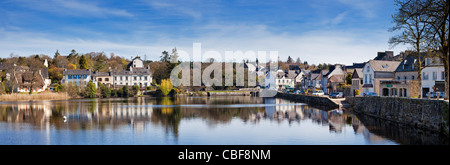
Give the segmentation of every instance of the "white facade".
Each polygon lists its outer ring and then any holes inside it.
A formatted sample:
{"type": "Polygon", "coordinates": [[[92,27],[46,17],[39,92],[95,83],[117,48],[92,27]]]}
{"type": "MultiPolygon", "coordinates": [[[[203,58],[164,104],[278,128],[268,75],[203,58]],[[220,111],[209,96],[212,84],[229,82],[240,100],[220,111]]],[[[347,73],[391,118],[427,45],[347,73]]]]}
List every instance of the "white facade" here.
{"type": "MultiPolygon", "coordinates": [[[[445,81],[444,68],[441,64],[441,66],[429,66],[425,67],[422,71],[422,87],[423,91],[435,92],[433,90],[433,86],[435,86],[436,81],[445,81]]],[[[425,96],[425,93],[422,94],[425,96]]]]}
{"type": "Polygon", "coordinates": [[[117,75],[117,73],[114,77],[114,84],[117,85],[121,86],[122,85],[129,85],[127,86],[137,85],[145,87],[146,86],[150,86],[152,81],[152,77],[149,75],[127,75],[129,74],[123,75],[117,75]]]}
{"type": "Polygon", "coordinates": [[[372,84],[372,87],[363,87],[363,91],[361,92],[365,93],[372,92],[377,92],[373,90],[375,85],[374,82],[374,71],[370,65],[370,63],[366,63],[366,64],[363,68],[362,73],[363,71],[363,84],[372,84]]]}
{"type": "Polygon", "coordinates": [[[425,66],[423,70],[422,71],[422,89],[424,93],[423,92],[424,97],[426,92],[434,92],[433,87],[434,86],[436,85],[436,81],[445,81],[444,68],[443,64],[440,60],[439,58],[425,58],[425,66]]]}

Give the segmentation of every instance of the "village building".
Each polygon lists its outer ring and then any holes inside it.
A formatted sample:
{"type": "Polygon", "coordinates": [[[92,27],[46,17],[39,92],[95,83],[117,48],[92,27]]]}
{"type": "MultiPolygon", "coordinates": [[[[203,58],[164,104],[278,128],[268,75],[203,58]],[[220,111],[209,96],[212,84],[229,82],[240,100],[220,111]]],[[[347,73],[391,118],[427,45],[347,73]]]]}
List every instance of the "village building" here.
{"type": "Polygon", "coordinates": [[[425,58],[425,66],[422,71],[422,92],[424,97],[429,92],[433,92],[434,94],[437,92],[444,92],[445,90],[445,84],[444,86],[445,79],[445,75],[443,62],[438,58],[437,57],[433,58],[425,58]]]}
{"type": "MultiPolygon", "coordinates": [[[[61,80],[61,84],[65,84],[72,83],[78,86],[86,87],[85,86],[89,83],[88,82],[93,80],[91,76],[92,76],[92,71],[89,69],[81,69],[69,70],[65,69],[63,72],[63,79],[61,80]]],[[[97,87],[97,81],[94,80],[93,82],[97,87]]]]}
{"type": "Polygon", "coordinates": [[[98,72],[96,71],[92,73],[92,76],[93,80],[100,84],[107,85],[105,86],[112,87],[113,83],[112,72],[98,72]]]}
{"type": "Polygon", "coordinates": [[[363,68],[354,68],[354,70],[352,74],[352,83],[351,88],[350,95],[353,96],[361,95],[363,91],[362,89],[363,83],[363,74],[362,72],[363,68]]]}
{"type": "Polygon", "coordinates": [[[380,81],[387,80],[393,80],[395,77],[395,71],[400,63],[400,61],[391,61],[375,60],[371,60],[367,63],[366,63],[363,69],[363,84],[362,89],[363,87],[363,93],[366,94],[370,92],[374,92],[380,95],[380,81]]]}
{"type": "Polygon", "coordinates": [[[333,92],[336,92],[336,86],[340,83],[344,83],[346,73],[345,75],[345,73],[343,69],[343,65],[339,64],[335,64],[334,66],[330,66],[328,72],[322,72],[323,75],[322,76],[321,87],[325,94],[329,94],[333,92]]]}
{"type": "Polygon", "coordinates": [[[152,77],[149,66],[145,68],[143,64],[143,60],[138,56],[137,55],[127,66],[127,70],[119,71],[113,73],[113,77],[114,77],[113,81],[114,87],[118,87],[127,85],[128,86],[137,85],[141,87],[139,88],[143,88],[147,86],[151,86],[152,81],[152,77]]]}

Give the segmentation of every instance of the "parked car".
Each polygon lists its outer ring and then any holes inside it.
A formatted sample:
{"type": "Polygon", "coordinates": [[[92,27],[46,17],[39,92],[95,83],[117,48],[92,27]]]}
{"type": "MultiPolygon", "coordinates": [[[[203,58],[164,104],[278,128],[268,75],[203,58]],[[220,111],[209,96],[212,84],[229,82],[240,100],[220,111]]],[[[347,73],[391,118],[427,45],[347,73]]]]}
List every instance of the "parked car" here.
{"type": "Polygon", "coordinates": [[[316,90],[318,91],[315,91],[311,94],[314,96],[323,96],[324,94],[325,93],[321,90],[316,90]]]}
{"type": "Polygon", "coordinates": [[[364,96],[378,96],[378,94],[374,92],[367,92],[369,93],[364,93],[364,96]]]}
{"type": "Polygon", "coordinates": [[[343,98],[343,92],[334,92],[330,94],[329,97],[332,98],[343,98]]]}

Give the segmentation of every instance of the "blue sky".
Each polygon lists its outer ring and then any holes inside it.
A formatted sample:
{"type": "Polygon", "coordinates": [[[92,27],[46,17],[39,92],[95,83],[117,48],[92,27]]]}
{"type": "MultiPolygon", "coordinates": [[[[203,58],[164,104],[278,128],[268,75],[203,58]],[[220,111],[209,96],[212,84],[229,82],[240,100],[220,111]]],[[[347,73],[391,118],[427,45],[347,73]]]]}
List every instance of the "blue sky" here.
{"type": "MultiPolygon", "coordinates": [[[[392,33],[387,31],[392,25],[391,15],[396,11],[392,0],[278,0],[248,0],[244,1],[222,0],[175,0],[165,1],[143,0],[130,1],[112,0],[107,1],[63,0],[0,0],[0,57],[9,57],[11,53],[22,56],[26,56],[34,54],[46,54],[52,56],[58,48],[61,54],[69,54],[70,50],[74,49],[81,53],[96,52],[103,51],[109,55],[112,51],[116,55],[128,58],[138,55],[142,56],[146,55],[148,59],[157,60],[163,50],[170,50],[174,47],[192,54],[192,43],[197,42],[201,43],[203,51],[214,50],[223,53],[227,51],[277,51],[283,61],[289,56],[313,63],[337,63],[350,64],[354,62],[363,62],[375,57],[378,51],[390,50],[387,42],[392,33]]],[[[408,46],[400,45],[391,50],[396,54],[405,50],[408,46]]]]}

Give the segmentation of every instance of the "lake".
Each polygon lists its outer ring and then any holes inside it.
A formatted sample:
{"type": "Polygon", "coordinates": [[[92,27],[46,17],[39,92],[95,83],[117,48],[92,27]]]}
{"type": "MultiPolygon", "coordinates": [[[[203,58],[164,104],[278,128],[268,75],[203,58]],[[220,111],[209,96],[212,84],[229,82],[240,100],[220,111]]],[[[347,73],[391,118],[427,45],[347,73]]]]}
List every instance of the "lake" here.
{"type": "Polygon", "coordinates": [[[215,97],[186,97],[166,98],[144,97],[139,98],[81,99],[53,101],[0,102],[0,145],[388,145],[411,144],[415,145],[430,144],[434,145],[448,144],[448,138],[437,133],[417,129],[365,116],[358,116],[348,112],[326,111],[304,104],[278,98],[265,98],[245,96],[219,96],[215,97]]]}

